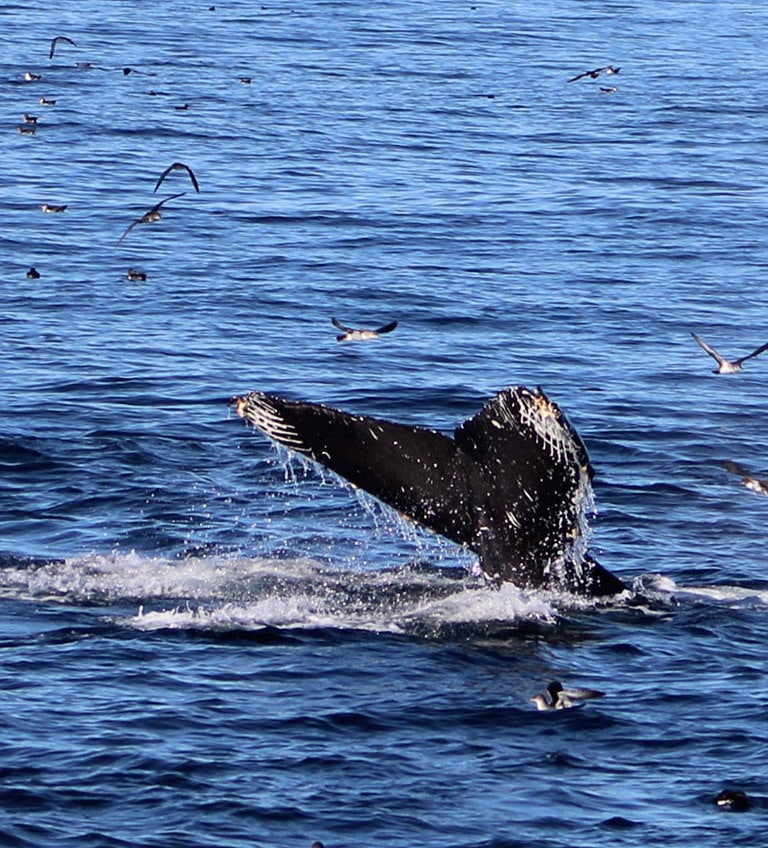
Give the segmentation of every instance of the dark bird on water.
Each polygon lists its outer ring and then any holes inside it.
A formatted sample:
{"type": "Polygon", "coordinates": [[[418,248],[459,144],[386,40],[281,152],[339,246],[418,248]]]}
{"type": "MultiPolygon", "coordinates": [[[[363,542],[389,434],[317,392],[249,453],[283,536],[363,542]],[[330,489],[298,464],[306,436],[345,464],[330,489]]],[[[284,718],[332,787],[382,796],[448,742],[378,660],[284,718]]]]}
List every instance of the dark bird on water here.
{"type": "Polygon", "coordinates": [[[199,184],[195,175],[190,167],[183,163],[179,162],[175,162],[163,171],[163,172],[158,179],[152,192],[156,192],[170,172],[176,170],[185,170],[188,174],[194,187],[196,192],[200,192],[199,184]]]}
{"type": "Polygon", "coordinates": [[[41,97],[39,101],[40,104],[44,106],[55,106],[57,101],[54,99],[48,99],[44,97],[41,97]]]}
{"type": "Polygon", "coordinates": [[[608,75],[618,74],[621,69],[610,65],[584,72],[573,77],[566,82],[572,82],[587,77],[593,79],[597,79],[602,72],[608,75]]]}
{"type": "Polygon", "coordinates": [[[381,335],[391,332],[398,326],[398,322],[394,321],[376,329],[353,329],[342,324],[335,318],[331,318],[332,322],[335,327],[343,332],[341,335],[337,335],[337,342],[370,340],[377,338],[381,335]]]}
{"type": "Polygon", "coordinates": [[[719,367],[712,372],[716,374],[728,374],[741,372],[743,369],[742,363],[749,359],[757,356],[768,349],[768,343],[764,344],[755,350],[748,354],[732,361],[726,359],[714,348],[707,343],[695,333],[690,333],[695,341],[712,357],[716,360],[719,367]]]}
{"type": "Polygon", "coordinates": [[[147,280],[147,274],[144,272],[138,271],[130,267],[127,272],[127,276],[129,280],[134,281],[141,281],[143,282],[147,280]]]}
{"type": "Polygon", "coordinates": [[[52,59],[55,53],[57,45],[61,42],[65,42],[73,46],[77,46],[75,42],[71,39],[65,36],[57,36],[52,39],[51,44],[49,55],[49,59],[52,59]]]}
{"type": "Polygon", "coordinates": [[[28,269],[25,276],[29,279],[38,279],[42,276],[37,269],[33,266],[28,269]]]}
{"type": "Polygon", "coordinates": [[[42,211],[46,213],[63,213],[68,207],[68,205],[54,205],[46,203],[42,203],[41,206],[42,211]]]}
{"type": "Polygon", "coordinates": [[[166,197],[141,216],[130,224],[123,233],[117,243],[119,244],[136,225],[155,222],[161,218],[160,208],[167,202],[173,199],[183,196],[186,192],[182,192],[166,197]]]}
{"type": "Polygon", "coordinates": [[[722,464],[726,470],[735,475],[741,477],[741,483],[748,489],[757,493],[768,494],[768,479],[759,479],[746,470],[742,465],[730,460],[725,460],[722,464]]]}
{"type": "Polygon", "coordinates": [[[714,800],[714,804],[722,808],[737,812],[742,812],[748,810],[750,806],[750,800],[746,793],[740,790],[724,789],[718,794],[714,800]]]}

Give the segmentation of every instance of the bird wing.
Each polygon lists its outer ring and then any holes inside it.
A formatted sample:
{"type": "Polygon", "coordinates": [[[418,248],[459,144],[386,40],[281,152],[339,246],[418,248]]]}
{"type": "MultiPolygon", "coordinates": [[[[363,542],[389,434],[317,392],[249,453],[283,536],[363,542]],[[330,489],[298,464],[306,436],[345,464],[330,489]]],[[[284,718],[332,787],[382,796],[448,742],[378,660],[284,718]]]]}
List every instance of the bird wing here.
{"type": "Polygon", "coordinates": [[[176,163],[187,171],[189,175],[193,185],[197,193],[201,192],[200,191],[199,186],[197,179],[195,175],[190,167],[182,163],[176,163]]]}
{"type": "Polygon", "coordinates": [[[174,165],[172,164],[162,172],[162,173],[159,177],[153,190],[153,193],[156,192],[164,180],[168,175],[174,168],[174,165]]]}
{"type": "Polygon", "coordinates": [[[155,205],[152,209],[148,211],[145,215],[148,215],[159,210],[166,202],[184,195],[187,192],[180,192],[167,197],[162,200],[155,205]]]}
{"type": "Polygon", "coordinates": [[[721,355],[718,352],[695,333],[691,333],[692,336],[702,349],[706,351],[711,356],[719,363],[723,363],[725,361],[721,355]]]}
{"type": "Polygon", "coordinates": [[[398,325],[398,321],[393,321],[375,330],[376,334],[383,334],[391,332],[396,329],[398,325]]]}
{"type": "Polygon", "coordinates": [[[56,45],[61,41],[65,41],[73,46],[77,46],[75,42],[71,39],[65,36],[57,36],[52,39],[49,55],[49,59],[52,59],[55,53],[56,45]]]}
{"type": "Polygon", "coordinates": [[[118,244],[122,242],[122,241],[127,235],[137,224],[141,223],[142,219],[137,219],[131,223],[126,229],[118,240],[118,244]]]}
{"type": "Polygon", "coordinates": [[[768,349],[768,342],[747,355],[739,359],[735,360],[735,364],[739,364],[762,353],[768,349]]]}
{"type": "Polygon", "coordinates": [[[567,82],[571,82],[576,81],[584,77],[589,75],[590,72],[585,72],[571,78],[571,79],[567,80],[567,82]]]}
{"type": "Polygon", "coordinates": [[[742,466],[738,463],[731,460],[724,460],[721,465],[729,472],[738,476],[744,477],[749,476],[749,472],[742,466]]]}
{"type": "Polygon", "coordinates": [[[340,322],[334,316],[331,319],[333,325],[338,329],[346,333],[353,332],[353,329],[348,327],[344,325],[340,322]]]}

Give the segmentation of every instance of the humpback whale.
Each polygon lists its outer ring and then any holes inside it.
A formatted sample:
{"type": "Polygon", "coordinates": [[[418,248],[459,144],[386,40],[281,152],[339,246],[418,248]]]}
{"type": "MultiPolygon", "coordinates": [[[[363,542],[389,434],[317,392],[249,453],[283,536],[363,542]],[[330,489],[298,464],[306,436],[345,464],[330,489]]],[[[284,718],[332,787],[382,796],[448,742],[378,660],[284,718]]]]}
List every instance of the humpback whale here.
{"type": "Polygon", "coordinates": [[[625,585],[586,553],[586,510],[590,502],[593,471],[584,444],[557,405],[542,392],[515,385],[500,392],[454,431],[452,438],[437,431],[349,413],[319,404],[288,400],[258,391],[231,398],[237,414],[275,441],[314,460],[399,511],[402,515],[475,552],[484,575],[493,582],[511,582],[522,588],[564,591],[596,597],[623,592],[625,585]]]}

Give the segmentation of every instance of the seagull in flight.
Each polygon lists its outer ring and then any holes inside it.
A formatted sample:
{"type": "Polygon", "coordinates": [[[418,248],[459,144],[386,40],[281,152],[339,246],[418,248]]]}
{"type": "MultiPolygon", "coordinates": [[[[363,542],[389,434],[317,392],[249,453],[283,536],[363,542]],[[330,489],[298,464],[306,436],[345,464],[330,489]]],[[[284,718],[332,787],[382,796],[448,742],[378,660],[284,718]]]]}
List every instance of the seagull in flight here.
{"type": "Polygon", "coordinates": [[[130,224],[123,233],[117,243],[119,244],[136,225],[155,222],[161,218],[160,208],[167,202],[173,199],[183,196],[187,192],[182,192],[166,197],[141,216],[130,224]]]}
{"type": "Polygon", "coordinates": [[[335,327],[343,332],[341,335],[337,335],[337,342],[372,340],[383,334],[391,332],[398,326],[398,322],[394,321],[376,329],[353,329],[342,324],[335,318],[331,318],[332,322],[335,327]]]}
{"type": "Polygon", "coordinates": [[[566,81],[571,82],[587,77],[593,79],[597,79],[601,73],[605,73],[607,75],[618,74],[622,68],[617,68],[611,65],[609,65],[581,73],[566,81]]]}
{"type": "Polygon", "coordinates": [[[186,170],[197,193],[200,193],[199,185],[196,177],[191,168],[185,164],[180,162],[174,162],[161,174],[157,181],[153,192],[156,192],[166,177],[174,170],[186,170]]]}
{"type": "Polygon", "coordinates": [[[719,352],[707,343],[695,333],[691,333],[695,341],[711,356],[715,359],[719,367],[712,372],[716,374],[728,374],[741,372],[743,369],[742,363],[751,358],[755,357],[768,349],[768,343],[761,346],[747,355],[735,360],[730,361],[721,356],[719,352]]]}
{"type": "Polygon", "coordinates": [[[71,39],[65,36],[57,36],[52,39],[51,44],[49,55],[49,59],[53,59],[56,49],[59,42],[66,42],[73,46],[77,46],[75,42],[71,39]]]}
{"type": "Polygon", "coordinates": [[[547,694],[538,694],[530,699],[540,711],[566,709],[578,705],[574,702],[603,697],[605,693],[601,691],[585,688],[575,688],[565,689],[559,681],[554,681],[547,686],[547,694]]]}

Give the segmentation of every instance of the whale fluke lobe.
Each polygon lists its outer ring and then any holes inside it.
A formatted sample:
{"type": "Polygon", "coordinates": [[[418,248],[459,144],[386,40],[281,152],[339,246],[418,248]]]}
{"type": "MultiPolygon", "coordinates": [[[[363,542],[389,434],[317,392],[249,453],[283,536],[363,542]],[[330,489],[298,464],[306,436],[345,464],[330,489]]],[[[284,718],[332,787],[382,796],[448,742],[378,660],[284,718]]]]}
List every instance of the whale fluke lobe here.
{"type": "Polygon", "coordinates": [[[452,438],[436,431],[353,414],[319,404],[287,400],[257,391],[231,400],[238,414],[272,439],[316,461],[422,525],[477,553],[483,573],[491,580],[512,582],[523,588],[561,590],[593,596],[615,594],[625,590],[623,583],[586,554],[586,511],[590,503],[592,471],[585,446],[560,409],[541,391],[518,386],[506,389],[487,402],[481,411],[456,429],[452,438]]]}

